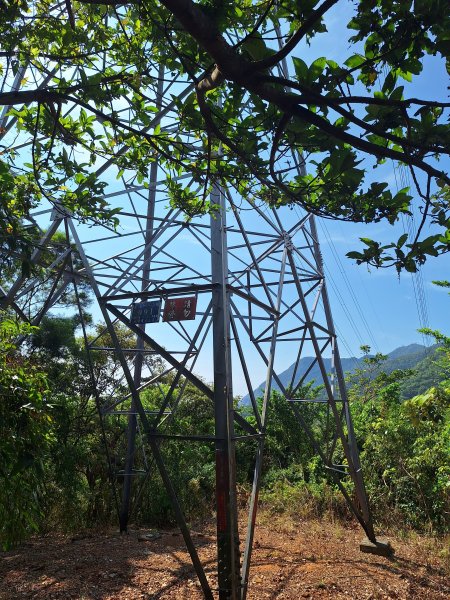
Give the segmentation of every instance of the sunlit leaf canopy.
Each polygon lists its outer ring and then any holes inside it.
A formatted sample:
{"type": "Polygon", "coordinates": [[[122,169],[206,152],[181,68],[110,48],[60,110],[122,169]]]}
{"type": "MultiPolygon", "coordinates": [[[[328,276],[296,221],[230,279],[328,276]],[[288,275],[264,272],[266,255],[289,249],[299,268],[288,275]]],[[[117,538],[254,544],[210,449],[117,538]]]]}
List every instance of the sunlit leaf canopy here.
{"type": "Polygon", "coordinates": [[[259,203],[299,205],[320,216],[356,222],[398,221],[400,214],[410,215],[412,198],[419,203],[421,218],[417,233],[384,246],[375,241],[365,239],[366,250],[349,253],[356,261],[414,271],[428,257],[450,250],[449,177],[446,168],[450,144],[448,120],[450,104],[443,99],[423,100],[410,95],[410,82],[421,74],[423,57],[428,54],[449,66],[450,36],[448,1],[370,0],[277,1],[177,0],[102,3],[97,0],[53,2],[46,0],[0,0],[1,81],[0,101],[10,116],[3,120],[0,170],[2,246],[10,248],[25,242],[22,217],[44,198],[70,208],[78,219],[115,225],[116,216],[102,196],[106,183],[102,173],[113,163],[129,184],[147,182],[150,163],[157,161],[167,174],[167,192],[171,203],[183,208],[188,216],[212,210],[208,192],[215,181],[222,181],[236,192],[259,203]],[[332,56],[307,61],[305,47],[320,47],[329,12],[340,8],[354,11],[347,25],[348,38],[335,42],[349,51],[342,63],[332,56]],[[383,178],[384,162],[406,165],[410,175],[411,189],[391,190],[383,178]],[[189,173],[191,185],[178,178],[189,173]]]}

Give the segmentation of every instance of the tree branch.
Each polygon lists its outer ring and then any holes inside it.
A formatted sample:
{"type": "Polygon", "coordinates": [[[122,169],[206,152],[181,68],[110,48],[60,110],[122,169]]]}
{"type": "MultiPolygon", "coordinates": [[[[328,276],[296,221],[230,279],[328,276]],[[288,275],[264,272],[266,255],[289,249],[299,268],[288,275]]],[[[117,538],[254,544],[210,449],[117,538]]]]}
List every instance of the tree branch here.
{"type": "Polygon", "coordinates": [[[416,166],[427,174],[437,178],[442,178],[446,183],[450,184],[450,178],[442,171],[436,169],[419,158],[385,147],[379,146],[349,133],[335,126],[322,117],[299,105],[296,97],[274,89],[270,87],[254,85],[247,86],[262,98],[278,107],[282,111],[293,116],[299,117],[300,119],[317,127],[322,131],[330,135],[337,140],[347,143],[356,148],[379,158],[390,158],[397,161],[416,166]]]}
{"type": "Polygon", "coordinates": [[[311,29],[315,24],[333,5],[337,4],[338,0],[325,0],[322,5],[311,14],[283,47],[277,52],[269,57],[253,63],[253,68],[257,71],[262,71],[274,67],[290,53],[301,40],[311,29]]]}

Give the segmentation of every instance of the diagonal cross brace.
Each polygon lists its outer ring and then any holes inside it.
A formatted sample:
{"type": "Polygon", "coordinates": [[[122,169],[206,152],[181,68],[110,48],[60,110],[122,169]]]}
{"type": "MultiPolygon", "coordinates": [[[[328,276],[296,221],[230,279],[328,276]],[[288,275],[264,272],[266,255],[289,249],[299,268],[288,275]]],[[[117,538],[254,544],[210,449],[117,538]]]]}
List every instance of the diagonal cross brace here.
{"type": "MultiPolygon", "coordinates": [[[[180,362],[176,360],[173,356],[146,333],[136,326],[113,305],[107,303],[103,305],[132,331],[143,338],[145,342],[154,349],[170,364],[177,369],[190,381],[212,401],[214,398],[213,391],[200,379],[195,375],[185,366],[180,362]]],[[[234,410],[234,416],[235,422],[250,434],[258,434],[258,431],[238,413],[234,410]]]]}

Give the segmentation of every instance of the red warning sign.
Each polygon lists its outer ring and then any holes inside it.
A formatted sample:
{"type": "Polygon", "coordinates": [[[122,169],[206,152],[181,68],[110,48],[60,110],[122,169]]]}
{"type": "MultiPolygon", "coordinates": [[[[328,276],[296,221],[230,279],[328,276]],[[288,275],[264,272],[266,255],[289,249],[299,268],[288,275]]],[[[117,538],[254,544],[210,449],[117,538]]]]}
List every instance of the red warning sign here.
{"type": "Polygon", "coordinates": [[[174,321],[193,320],[196,315],[196,308],[197,298],[193,296],[191,297],[187,297],[167,299],[165,303],[163,315],[163,321],[174,321]]]}

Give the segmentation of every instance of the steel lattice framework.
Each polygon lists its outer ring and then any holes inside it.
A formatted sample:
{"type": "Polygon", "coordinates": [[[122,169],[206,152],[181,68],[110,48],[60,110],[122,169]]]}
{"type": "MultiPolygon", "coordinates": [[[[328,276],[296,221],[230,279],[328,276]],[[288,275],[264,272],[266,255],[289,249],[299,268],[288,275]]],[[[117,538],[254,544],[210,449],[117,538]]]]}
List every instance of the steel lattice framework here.
{"type": "MultiPolygon", "coordinates": [[[[292,414],[341,490],[370,541],[377,544],[365,490],[328,296],[314,217],[306,213],[299,216],[288,208],[273,209],[253,203],[222,181],[215,182],[210,201],[217,207],[213,214],[186,219],[181,210],[168,207],[164,171],[155,160],[151,165],[147,186],[137,184],[133,175],[119,177],[104,198],[120,207],[120,228],[116,231],[81,224],[57,203],[29,217],[41,229],[43,235],[30,260],[39,266],[46,252],[45,276],[27,278],[22,276],[2,291],[1,305],[12,307],[20,317],[38,325],[69,287],[75,293],[83,322],[83,312],[79,300],[79,285],[89,285],[95,297],[110,345],[104,345],[101,333],[93,340],[88,338],[86,322],[82,326],[89,353],[102,352],[116,356],[121,366],[117,387],[95,392],[101,420],[117,416],[127,417],[127,451],[124,465],[120,469],[120,528],[124,532],[142,486],[134,485],[138,472],[156,468],[161,476],[205,597],[236,600],[246,598],[260,485],[268,411],[273,387],[277,388],[291,406],[292,414]],[[216,459],[217,585],[211,586],[198,556],[164,457],[164,443],[169,439],[181,445],[209,442],[216,459]],[[195,320],[138,324],[130,317],[135,304],[144,301],[195,297],[197,304],[195,320]],[[200,421],[198,433],[190,435],[177,434],[177,414],[189,381],[209,400],[214,429],[208,432],[200,421]],[[248,527],[241,540],[236,487],[236,444],[248,444],[255,452],[253,486],[248,509],[248,527]],[[303,396],[304,382],[312,368],[319,366],[324,393],[318,399],[303,396]],[[327,411],[326,430],[318,434],[305,416],[305,411],[327,411]],[[232,386],[244,381],[249,401],[245,411],[236,410],[232,386]],[[120,325],[136,335],[135,349],[123,348],[118,331],[120,325]],[[150,411],[144,408],[140,395],[150,387],[156,391],[157,405],[150,411]],[[262,402],[254,396],[264,370],[265,382],[262,402]],[[312,356],[308,369],[299,376],[300,358],[312,356]],[[341,480],[348,475],[354,483],[354,493],[350,495],[341,480]],[[292,361],[294,365],[288,386],[281,375],[292,361]],[[205,371],[213,381],[210,386],[196,373],[205,371]],[[326,366],[325,357],[332,357],[331,373],[326,366]],[[58,245],[51,243],[57,231],[60,235],[58,245]],[[38,302],[39,289],[46,291],[38,302]]],[[[159,109],[148,129],[161,124],[168,129],[176,126],[175,100],[168,100],[171,84],[164,86],[162,73],[155,94],[159,109]]],[[[117,170],[113,160],[100,165],[97,174],[114,180],[117,170]]],[[[7,136],[14,122],[3,113],[2,136],[7,136]]],[[[177,98],[184,98],[191,88],[184,86],[177,98]]],[[[23,75],[22,69],[12,85],[17,87],[23,75]]],[[[45,78],[37,85],[46,86],[45,78]]]]}

